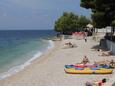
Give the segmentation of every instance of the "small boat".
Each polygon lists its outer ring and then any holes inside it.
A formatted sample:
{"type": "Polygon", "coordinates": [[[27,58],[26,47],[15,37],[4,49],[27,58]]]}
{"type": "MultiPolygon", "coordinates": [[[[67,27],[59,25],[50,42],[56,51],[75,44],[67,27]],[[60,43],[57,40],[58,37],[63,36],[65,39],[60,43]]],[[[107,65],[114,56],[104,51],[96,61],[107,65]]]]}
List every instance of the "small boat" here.
{"type": "Polygon", "coordinates": [[[71,74],[111,74],[112,73],[112,69],[101,68],[95,69],[97,68],[79,68],[81,69],[77,68],[67,68],[65,69],[64,69],[66,73],[71,74]]]}

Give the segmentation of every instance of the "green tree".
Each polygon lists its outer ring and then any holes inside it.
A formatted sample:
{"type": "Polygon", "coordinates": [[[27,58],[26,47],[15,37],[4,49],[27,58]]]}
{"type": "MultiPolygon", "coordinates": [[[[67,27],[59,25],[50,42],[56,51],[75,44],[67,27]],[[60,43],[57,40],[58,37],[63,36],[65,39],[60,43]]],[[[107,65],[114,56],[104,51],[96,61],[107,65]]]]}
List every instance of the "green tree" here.
{"type": "Polygon", "coordinates": [[[87,18],[84,16],[79,16],[78,19],[77,24],[78,28],[84,29],[82,28],[86,27],[87,23],[88,24],[92,22],[87,18]]]}
{"type": "Polygon", "coordinates": [[[55,27],[54,25],[55,31],[59,32],[67,34],[66,33],[68,34],[69,33],[75,32],[77,29],[77,28],[81,28],[87,25],[90,21],[89,19],[88,19],[84,16],[79,16],[71,12],[70,13],[68,12],[64,12],[62,16],[57,19],[57,21],[55,21],[55,27]]]}
{"type": "Polygon", "coordinates": [[[115,30],[115,20],[113,20],[111,25],[113,28],[112,29],[113,34],[115,30]]]}
{"type": "Polygon", "coordinates": [[[87,9],[91,9],[92,13],[92,20],[94,24],[95,27],[103,27],[110,26],[111,25],[113,20],[115,20],[115,14],[114,16],[115,12],[115,0],[81,0],[81,5],[80,3],[81,7],[83,7],[87,9]]]}
{"type": "Polygon", "coordinates": [[[55,31],[63,33],[70,33],[76,30],[77,26],[77,24],[78,16],[71,12],[70,13],[66,12],[64,12],[62,16],[57,19],[57,21],[55,21],[55,31]]]}

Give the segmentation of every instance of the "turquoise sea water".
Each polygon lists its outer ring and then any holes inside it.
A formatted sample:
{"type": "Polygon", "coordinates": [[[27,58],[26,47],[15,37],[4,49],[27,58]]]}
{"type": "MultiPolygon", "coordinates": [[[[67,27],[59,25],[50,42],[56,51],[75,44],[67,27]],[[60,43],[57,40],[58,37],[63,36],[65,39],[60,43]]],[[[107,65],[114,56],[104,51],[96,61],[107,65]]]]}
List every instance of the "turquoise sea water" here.
{"type": "Polygon", "coordinates": [[[51,30],[13,30],[9,31],[0,31],[0,79],[2,79],[18,71],[23,69],[23,68],[31,63],[31,61],[37,58],[50,48],[53,47],[53,42],[50,40],[45,40],[42,38],[50,37],[55,35],[55,32],[51,30]]]}

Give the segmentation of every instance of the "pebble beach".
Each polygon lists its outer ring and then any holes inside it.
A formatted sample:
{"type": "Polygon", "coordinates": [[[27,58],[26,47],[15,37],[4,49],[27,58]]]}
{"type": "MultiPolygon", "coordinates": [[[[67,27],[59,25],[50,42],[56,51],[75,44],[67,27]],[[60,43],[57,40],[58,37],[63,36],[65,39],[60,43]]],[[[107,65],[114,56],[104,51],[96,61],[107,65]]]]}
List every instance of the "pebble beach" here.
{"type": "Polygon", "coordinates": [[[113,59],[115,60],[114,56],[105,57],[103,56],[99,56],[100,53],[94,50],[93,47],[97,46],[99,43],[91,39],[93,38],[89,37],[87,38],[87,42],[84,41],[84,39],[80,40],[74,39],[65,39],[61,41],[55,41],[55,47],[51,49],[44,54],[39,58],[33,61],[31,65],[28,66],[23,70],[13,75],[2,80],[0,80],[0,86],[85,86],[85,82],[88,81],[94,81],[99,80],[105,78],[106,78],[109,80],[114,77],[111,76],[114,76],[114,70],[112,74],[104,74],[106,75],[98,74],[99,75],[93,74],[73,74],[69,74],[65,73],[64,69],[64,65],[67,64],[75,64],[81,62],[81,61],[85,54],[86,55],[90,61],[91,65],[95,61],[109,60],[113,59]],[[76,47],[70,48],[64,44],[68,42],[70,42],[76,45],[76,47]]]}

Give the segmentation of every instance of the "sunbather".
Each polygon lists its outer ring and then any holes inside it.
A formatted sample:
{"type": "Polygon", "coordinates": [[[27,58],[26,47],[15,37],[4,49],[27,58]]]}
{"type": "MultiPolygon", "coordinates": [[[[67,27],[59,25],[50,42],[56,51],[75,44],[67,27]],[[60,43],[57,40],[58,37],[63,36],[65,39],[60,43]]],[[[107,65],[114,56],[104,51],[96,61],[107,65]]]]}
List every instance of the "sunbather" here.
{"type": "Polygon", "coordinates": [[[101,49],[97,49],[97,51],[102,52],[102,50],[101,49]]]}
{"type": "Polygon", "coordinates": [[[103,64],[110,64],[106,61],[97,61],[99,62],[94,62],[94,64],[102,65],[103,64]]]}
{"type": "Polygon", "coordinates": [[[90,63],[88,58],[86,57],[88,56],[84,56],[83,60],[79,63],[74,64],[77,65],[81,65],[79,64],[86,65],[88,63],[90,63]]]}
{"type": "Polygon", "coordinates": [[[102,54],[98,56],[108,56],[112,55],[111,51],[104,51],[101,53],[102,54]]]}
{"type": "Polygon", "coordinates": [[[68,46],[73,48],[73,47],[76,45],[71,43],[71,42],[67,42],[69,43],[65,43],[65,45],[69,45],[68,46]]]}
{"type": "Polygon", "coordinates": [[[94,62],[94,64],[101,65],[108,65],[110,67],[115,68],[115,64],[114,60],[108,61],[107,59],[106,61],[102,61],[94,62]]]}
{"type": "Polygon", "coordinates": [[[106,84],[107,79],[106,81],[106,78],[103,79],[98,81],[88,82],[85,83],[86,86],[102,86],[105,82],[106,84]]]}
{"type": "Polygon", "coordinates": [[[87,56],[84,56],[84,57],[81,63],[84,64],[90,63],[89,62],[89,58],[88,60],[87,56]]]}

